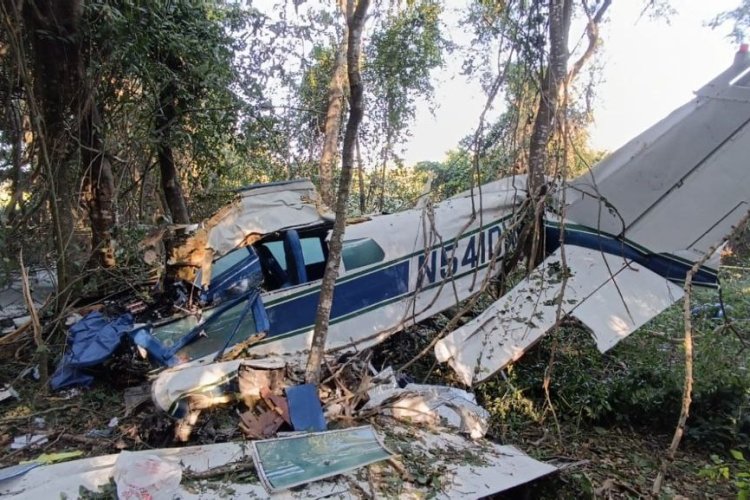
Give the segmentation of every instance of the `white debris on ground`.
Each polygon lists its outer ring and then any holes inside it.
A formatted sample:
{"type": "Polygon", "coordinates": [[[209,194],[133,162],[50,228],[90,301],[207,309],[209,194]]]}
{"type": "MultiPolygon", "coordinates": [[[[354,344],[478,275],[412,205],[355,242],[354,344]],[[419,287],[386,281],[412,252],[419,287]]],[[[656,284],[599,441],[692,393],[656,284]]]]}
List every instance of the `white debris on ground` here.
{"type": "MultiPolygon", "coordinates": [[[[472,441],[450,432],[436,432],[381,419],[378,433],[388,448],[399,455],[396,465],[386,461],[288,491],[283,492],[283,498],[315,498],[332,497],[346,499],[391,497],[412,498],[431,496],[435,498],[479,498],[511,488],[556,471],[555,466],[534,460],[513,446],[503,446],[484,440],[472,441]]],[[[111,477],[116,479],[118,491],[124,479],[133,470],[153,466],[165,473],[165,487],[180,484],[172,493],[183,499],[231,497],[240,498],[264,498],[269,496],[259,481],[248,478],[246,473],[253,468],[249,446],[242,441],[216,444],[121,453],[38,467],[20,477],[0,482],[0,495],[18,499],[47,499],[52,491],[58,496],[77,498],[81,487],[95,492],[110,484],[111,477]],[[233,470],[236,477],[244,475],[242,481],[232,482],[233,470]],[[182,476],[182,482],[174,481],[178,474],[182,476]]]]}

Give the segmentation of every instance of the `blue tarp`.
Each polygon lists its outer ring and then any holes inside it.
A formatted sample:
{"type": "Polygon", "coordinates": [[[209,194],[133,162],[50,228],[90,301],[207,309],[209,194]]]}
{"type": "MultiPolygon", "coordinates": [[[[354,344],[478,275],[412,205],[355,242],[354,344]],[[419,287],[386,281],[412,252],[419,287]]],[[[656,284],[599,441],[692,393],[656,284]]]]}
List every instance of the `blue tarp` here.
{"type": "Polygon", "coordinates": [[[208,350],[200,356],[225,349],[244,339],[252,333],[247,331],[237,332],[249,312],[256,332],[269,331],[270,325],[258,289],[262,276],[258,259],[253,251],[247,251],[248,257],[231,266],[211,283],[210,293],[207,298],[216,301],[228,301],[214,309],[209,319],[168,342],[153,333],[152,326],[145,326],[133,330],[134,320],[131,314],[124,314],[112,320],[99,312],[90,313],[69,329],[66,352],[50,380],[52,391],[74,386],[89,386],[95,378],[84,369],[102,364],[111,356],[120,344],[124,336],[128,335],[134,344],[147,350],[150,360],[163,366],[173,366],[178,363],[178,352],[194,342],[200,340],[201,334],[217,326],[218,332],[211,332],[222,344],[215,346],[202,343],[198,346],[208,350]],[[247,302],[235,323],[230,316],[223,315],[243,302],[247,302]]]}
{"type": "Polygon", "coordinates": [[[92,376],[85,373],[82,369],[100,364],[110,357],[119,345],[122,339],[132,328],[134,320],[131,314],[127,313],[111,320],[99,312],[92,312],[75,324],[70,328],[67,341],[68,347],[55,372],[50,380],[50,385],[53,390],[57,390],[76,385],[89,385],[93,380],[92,376]]]}

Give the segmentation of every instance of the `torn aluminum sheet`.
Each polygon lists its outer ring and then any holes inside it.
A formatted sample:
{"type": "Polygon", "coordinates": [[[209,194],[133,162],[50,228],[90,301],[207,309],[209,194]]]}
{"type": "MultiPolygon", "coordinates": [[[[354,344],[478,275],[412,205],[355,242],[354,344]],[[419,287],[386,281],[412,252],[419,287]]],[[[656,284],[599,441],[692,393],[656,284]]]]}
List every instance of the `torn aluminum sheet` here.
{"type": "MultiPolygon", "coordinates": [[[[182,417],[185,409],[181,407],[191,394],[208,394],[218,388],[219,392],[225,392],[228,385],[237,380],[238,376],[238,369],[242,366],[257,370],[282,370],[285,366],[285,361],[277,357],[267,357],[269,358],[236,360],[202,365],[183,367],[177,367],[163,371],[152,384],[151,393],[154,404],[160,409],[177,417],[182,417]]],[[[260,398],[260,387],[256,387],[260,398]]]]}
{"type": "Polygon", "coordinates": [[[47,436],[43,434],[25,434],[20,436],[15,437],[10,446],[11,449],[15,450],[24,449],[28,447],[33,447],[40,446],[48,442],[49,440],[47,436]]]}
{"type": "MultiPolygon", "coordinates": [[[[468,499],[481,498],[515,487],[556,471],[554,466],[533,459],[512,446],[503,446],[484,440],[475,442],[454,434],[429,432],[413,427],[395,425],[389,422],[389,435],[385,438],[406,461],[410,455],[419,457],[422,464],[427,456],[427,462],[440,475],[441,483],[438,490],[405,481],[398,486],[402,496],[418,498],[429,494],[438,499],[464,498],[468,499]]],[[[225,496],[227,489],[232,489],[234,498],[265,498],[269,495],[260,483],[232,483],[225,480],[190,482],[188,472],[202,473],[215,468],[246,464],[251,460],[247,443],[231,443],[149,450],[133,453],[140,456],[155,455],[173,464],[182,464],[184,479],[177,494],[184,500],[225,496]]],[[[35,468],[24,475],[0,483],[0,495],[10,499],[47,500],[52,492],[62,497],[78,498],[80,487],[93,491],[108,483],[114,472],[114,466],[119,454],[113,454],[35,468]]],[[[358,500],[362,497],[352,487],[353,483],[375,498],[389,497],[387,484],[370,484],[366,478],[360,477],[355,472],[306,485],[298,489],[284,492],[284,498],[304,499],[309,498],[336,498],[358,500]]],[[[390,477],[394,476],[394,469],[386,461],[369,467],[382,467],[382,472],[390,477]]]]}
{"type": "Polygon", "coordinates": [[[7,480],[16,478],[25,474],[31,470],[41,465],[41,463],[35,462],[31,462],[23,463],[7,467],[0,469],[0,483],[7,480]]]}
{"type": "Polygon", "coordinates": [[[638,264],[599,251],[564,244],[565,263],[568,269],[563,269],[562,249],[556,250],[525,279],[474,319],[439,341],[435,346],[434,352],[438,362],[448,362],[467,386],[481,382],[520,357],[566,314],[574,316],[591,329],[600,352],[605,352],[683,296],[684,290],[638,264]],[[563,273],[569,274],[565,284],[563,273]]]}
{"type": "Polygon", "coordinates": [[[333,216],[329,209],[323,205],[313,184],[308,180],[300,180],[253,186],[240,190],[232,203],[220,210],[201,225],[187,241],[174,250],[168,261],[168,265],[188,266],[201,269],[201,286],[206,287],[210,283],[212,261],[240,247],[250,245],[264,235],[287,229],[333,222],[333,216]]]}
{"type": "Polygon", "coordinates": [[[17,391],[13,387],[9,385],[4,385],[0,391],[0,403],[12,400],[12,399],[19,400],[19,395],[17,391]]]}
{"type": "MultiPolygon", "coordinates": [[[[113,454],[34,468],[23,476],[0,483],[0,496],[11,498],[34,500],[44,500],[50,498],[50,492],[54,492],[55,496],[71,498],[78,498],[80,487],[96,491],[113,477],[115,464],[121,454],[113,454]]],[[[202,472],[221,465],[250,460],[245,443],[223,443],[216,445],[212,445],[148,450],[130,453],[134,456],[141,457],[156,456],[172,464],[181,465],[183,471],[202,472]]],[[[201,498],[201,494],[191,493],[181,486],[179,490],[179,498],[201,498]]],[[[246,495],[263,494],[263,487],[259,485],[242,491],[246,495]]]]}
{"type": "Polygon", "coordinates": [[[23,462],[16,465],[7,467],[0,469],[0,482],[18,477],[23,475],[35,468],[46,464],[50,464],[64,461],[79,457],[83,455],[83,451],[73,451],[71,452],[63,452],[59,453],[43,454],[32,460],[23,462]]]}
{"type": "Polygon", "coordinates": [[[457,388],[441,386],[416,384],[408,384],[403,388],[384,386],[376,386],[368,391],[369,401],[364,405],[363,409],[382,407],[382,414],[391,416],[396,419],[414,423],[426,423],[432,425],[444,424],[458,429],[473,439],[483,438],[488,430],[490,414],[483,408],[477,404],[473,394],[457,388]]]}

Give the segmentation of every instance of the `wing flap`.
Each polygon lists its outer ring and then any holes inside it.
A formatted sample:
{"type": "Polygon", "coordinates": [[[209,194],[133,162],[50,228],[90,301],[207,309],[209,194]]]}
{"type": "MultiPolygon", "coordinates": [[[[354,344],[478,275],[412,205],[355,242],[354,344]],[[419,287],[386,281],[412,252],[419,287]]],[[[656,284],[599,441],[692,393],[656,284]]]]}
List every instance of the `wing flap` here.
{"type": "Polygon", "coordinates": [[[593,331],[598,347],[603,353],[683,296],[683,290],[650,270],[620,257],[573,245],[564,245],[565,269],[563,269],[563,250],[559,249],[550,255],[523,281],[495,302],[476,318],[448,335],[435,345],[435,354],[438,361],[448,363],[467,386],[483,381],[510,363],[518,359],[545,334],[565,315],[573,315],[593,331]],[[568,273],[567,281],[563,280],[563,273],[568,273]]]}

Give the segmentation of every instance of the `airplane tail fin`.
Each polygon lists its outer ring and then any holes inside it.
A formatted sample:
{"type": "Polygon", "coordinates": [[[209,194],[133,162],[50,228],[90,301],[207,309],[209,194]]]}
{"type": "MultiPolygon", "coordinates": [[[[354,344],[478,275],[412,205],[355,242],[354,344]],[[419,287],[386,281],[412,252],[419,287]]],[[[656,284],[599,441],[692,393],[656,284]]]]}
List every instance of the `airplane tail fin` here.
{"type": "Polygon", "coordinates": [[[564,245],[548,257],[525,279],[473,320],[448,335],[435,345],[435,356],[439,362],[448,362],[467,386],[481,382],[521,356],[566,315],[574,316],[592,331],[600,351],[605,352],[683,296],[683,289],[637,263],[600,251],[573,245],[564,245]]]}

